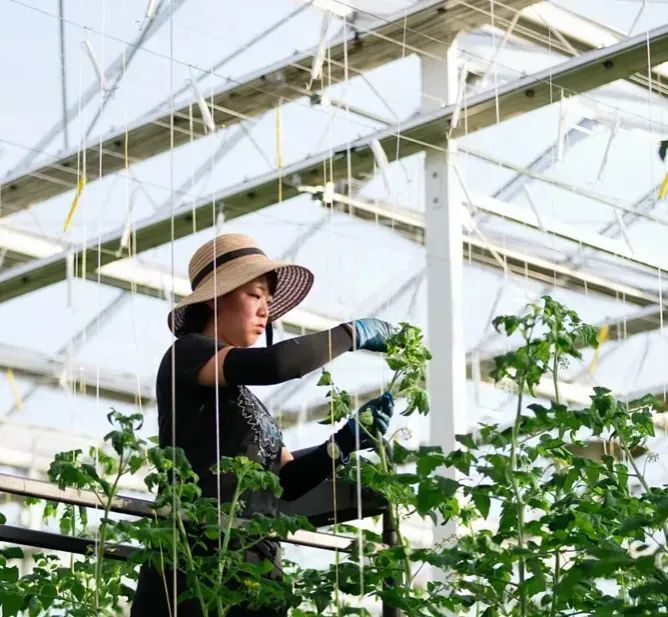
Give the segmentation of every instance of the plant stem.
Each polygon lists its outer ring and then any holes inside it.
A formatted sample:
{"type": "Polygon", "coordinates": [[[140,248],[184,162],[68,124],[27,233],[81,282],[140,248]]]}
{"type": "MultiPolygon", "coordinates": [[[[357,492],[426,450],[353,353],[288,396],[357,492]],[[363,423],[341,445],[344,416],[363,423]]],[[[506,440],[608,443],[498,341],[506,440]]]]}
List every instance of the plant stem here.
{"type": "Polygon", "coordinates": [[[392,389],[402,372],[401,370],[397,370],[394,374],[394,375],[387,388],[387,391],[392,392],[392,389]]]}
{"type": "MultiPolygon", "coordinates": [[[[181,514],[177,511],[176,516],[179,532],[182,536],[182,540],[181,542],[184,548],[184,553],[186,558],[188,571],[195,572],[195,566],[187,535],[181,514]]],[[[195,574],[194,581],[195,591],[204,617],[208,617],[209,613],[204,600],[199,580],[195,574]]]]}
{"type": "MultiPolygon", "coordinates": [[[[526,382],[523,375],[518,382],[519,387],[518,400],[515,419],[513,424],[511,445],[510,462],[510,480],[517,505],[518,515],[518,542],[520,550],[523,552],[524,548],[524,517],[523,504],[515,473],[517,466],[517,444],[523,397],[523,391],[526,382]]],[[[525,566],[524,555],[520,554],[518,562],[519,592],[519,613],[520,617],[526,617],[527,601],[525,583],[525,566]]]]}
{"type": "MultiPolygon", "coordinates": [[[[651,488],[648,484],[644,476],[640,470],[631,454],[631,452],[627,445],[620,436],[620,444],[624,452],[644,490],[648,493],[650,492],[651,488]]],[[[667,540],[668,538],[668,522],[663,521],[662,527],[667,540]]],[[[618,428],[614,425],[619,436],[620,434],[618,428]]]]}
{"type": "MultiPolygon", "coordinates": [[[[405,580],[405,585],[410,585],[412,580],[411,564],[406,554],[406,542],[401,532],[398,511],[398,506],[394,504],[389,504],[389,512],[393,529],[396,533],[397,539],[403,550],[402,560],[403,564],[405,580]]],[[[385,444],[381,432],[377,430],[377,437],[373,438],[380,458],[381,468],[384,473],[389,473],[389,467],[385,450],[385,444]]]]}
{"type": "MultiPolygon", "coordinates": [[[[218,587],[222,582],[222,578],[225,565],[225,561],[221,560],[222,556],[226,555],[229,545],[230,537],[241,492],[243,473],[238,476],[235,489],[230,506],[228,518],[224,533],[223,542],[221,548],[221,555],[219,555],[219,560],[218,587]]],[[[217,610],[220,617],[224,617],[227,611],[221,604],[220,598],[217,601],[217,610]]]]}
{"type": "Polygon", "coordinates": [[[104,503],[104,518],[100,525],[95,568],[95,607],[99,612],[99,594],[106,538],[106,534],[108,525],[107,521],[120,479],[124,472],[123,466],[124,462],[123,452],[119,456],[119,461],[118,470],[115,478],[108,495],[106,497],[106,503],[104,503]]]}
{"type": "MultiPolygon", "coordinates": [[[[552,598],[550,612],[550,617],[555,617],[557,609],[557,590],[561,573],[560,552],[558,547],[554,548],[554,567],[552,581],[552,598]]],[[[560,401],[558,381],[558,369],[560,356],[555,343],[555,350],[553,358],[553,365],[552,369],[553,383],[556,404],[559,405],[560,401]]],[[[554,504],[557,504],[561,497],[561,490],[558,484],[555,490],[554,504]]],[[[563,441],[564,433],[564,428],[560,425],[558,431],[559,439],[563,441]]],[[[555,327],[552,334],[556,336],[555,327]]]]}

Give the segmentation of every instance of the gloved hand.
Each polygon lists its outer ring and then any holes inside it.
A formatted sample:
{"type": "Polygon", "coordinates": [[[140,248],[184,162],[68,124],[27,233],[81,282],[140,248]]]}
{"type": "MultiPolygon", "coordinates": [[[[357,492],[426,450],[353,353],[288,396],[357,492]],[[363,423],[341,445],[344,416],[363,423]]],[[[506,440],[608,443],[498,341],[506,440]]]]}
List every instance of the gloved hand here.
{"type": "Polygon", "coordinates": [[[387,339],[394,333],[395,329],[390,323],[374,318],[366,318],[351,322],[354,328],[355,340],[354,348],[377,352],[383,352],[387,351],[387,339]]]}
{"type": "MultiPolygon", "coordinates": [[[[366,403],[360,408],[357,416],[361,425],[359,431],[360,448],[370,448],[375,445],[368,433],[377,438],[378,431],[383,435],[387,432],[392,415],[394,411],[394,399],[389,391],[377,398],[372,399],[366,403]]],[[[357,420],[351,417],[344,428],[348,428],[354,437],[357,431],[357,420]]]]}

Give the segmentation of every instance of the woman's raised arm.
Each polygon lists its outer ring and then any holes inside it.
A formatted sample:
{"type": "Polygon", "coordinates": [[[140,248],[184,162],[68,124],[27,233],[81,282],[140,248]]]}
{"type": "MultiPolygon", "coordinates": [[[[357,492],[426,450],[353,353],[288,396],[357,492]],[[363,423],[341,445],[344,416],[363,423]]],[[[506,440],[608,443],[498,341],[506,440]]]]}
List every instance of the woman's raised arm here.
{"type": "Polygon", "coordinates": [[[351,325],[341,324],[333,329],[286,340],[266,348],[248,348],[226,347],[216,353],[200,370],[197,377],[198,382],[203,385],[216,385],[216,372],[218,385],[230,384],[245,385],[272,385],[300,377],[322,366],[352,348],[353,341],[351,325]]]}

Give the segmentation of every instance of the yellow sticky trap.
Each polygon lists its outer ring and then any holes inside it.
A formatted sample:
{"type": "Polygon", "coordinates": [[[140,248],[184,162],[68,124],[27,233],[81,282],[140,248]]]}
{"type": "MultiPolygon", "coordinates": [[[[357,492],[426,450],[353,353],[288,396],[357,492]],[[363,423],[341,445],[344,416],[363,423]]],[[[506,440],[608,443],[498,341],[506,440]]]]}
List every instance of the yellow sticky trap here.
{"type": "Polygon", "coordinates": [[[15,406],[17,410],[22,412],[24,408],[23,403],[22,397],[15,379],[14,374],[11,368],[6,371],[6,376],[9,387],[15,402],[15,406]]]}
{"type": "Polygon", "coordinates": [[[665,176],[658,195],[658,199],[661,200],[665,199],[668,194],[668,171],[665,176]]]}
{"type": "MultiPolygon", "coordinates": [[[[282,140],[282,115],[281,100],[279,99],[276,109],[275,122],[275,134],[276,156],[276,163],[278,170],[282,169],[283,165],[282,140]]],[[[278,202],[282,202],[282,178],[279,173],[278,186],[278,202]]]]}
{"type": "Polygon", "coordinates": [[[594,350],[594,354],[588,370],[591,373],[595,372],[600,353],[600,346],[607,340],[609,333],[609,327],[607,324],[603,324],[601,327],[597,336],[597,342],[599,343],[599,347],[594,350]]]}
{"type": "Polygon", "coordinates": [[[77,185],[77,189],[69,211],[64,223],[63,231],[68,231],[79,203],[80,197],[84,188],[86,184],[86,176],[82,174],[79,178],[77,185]]]}

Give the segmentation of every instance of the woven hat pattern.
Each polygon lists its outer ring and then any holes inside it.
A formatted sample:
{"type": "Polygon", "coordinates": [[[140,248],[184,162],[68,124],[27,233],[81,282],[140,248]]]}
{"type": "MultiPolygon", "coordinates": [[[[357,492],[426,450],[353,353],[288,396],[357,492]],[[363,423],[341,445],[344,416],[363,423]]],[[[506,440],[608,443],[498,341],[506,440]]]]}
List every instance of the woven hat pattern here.
{"type": "Polygon", "coordinates": [[[276,288],[269,306],[269,322],[275,321],[300,303],[307,295],[313,284],[313,274],[307,269],[301,266],[272,260],[263,254],[253,239],[243,234],[223,234],[207,242],[196,251],[190,261],[188,270],[193,292],[181,300],[168,317],[168,325],[178,337],[183,327],[189,307],[224,295],[264,274],[276,272],[276,288]]]}

